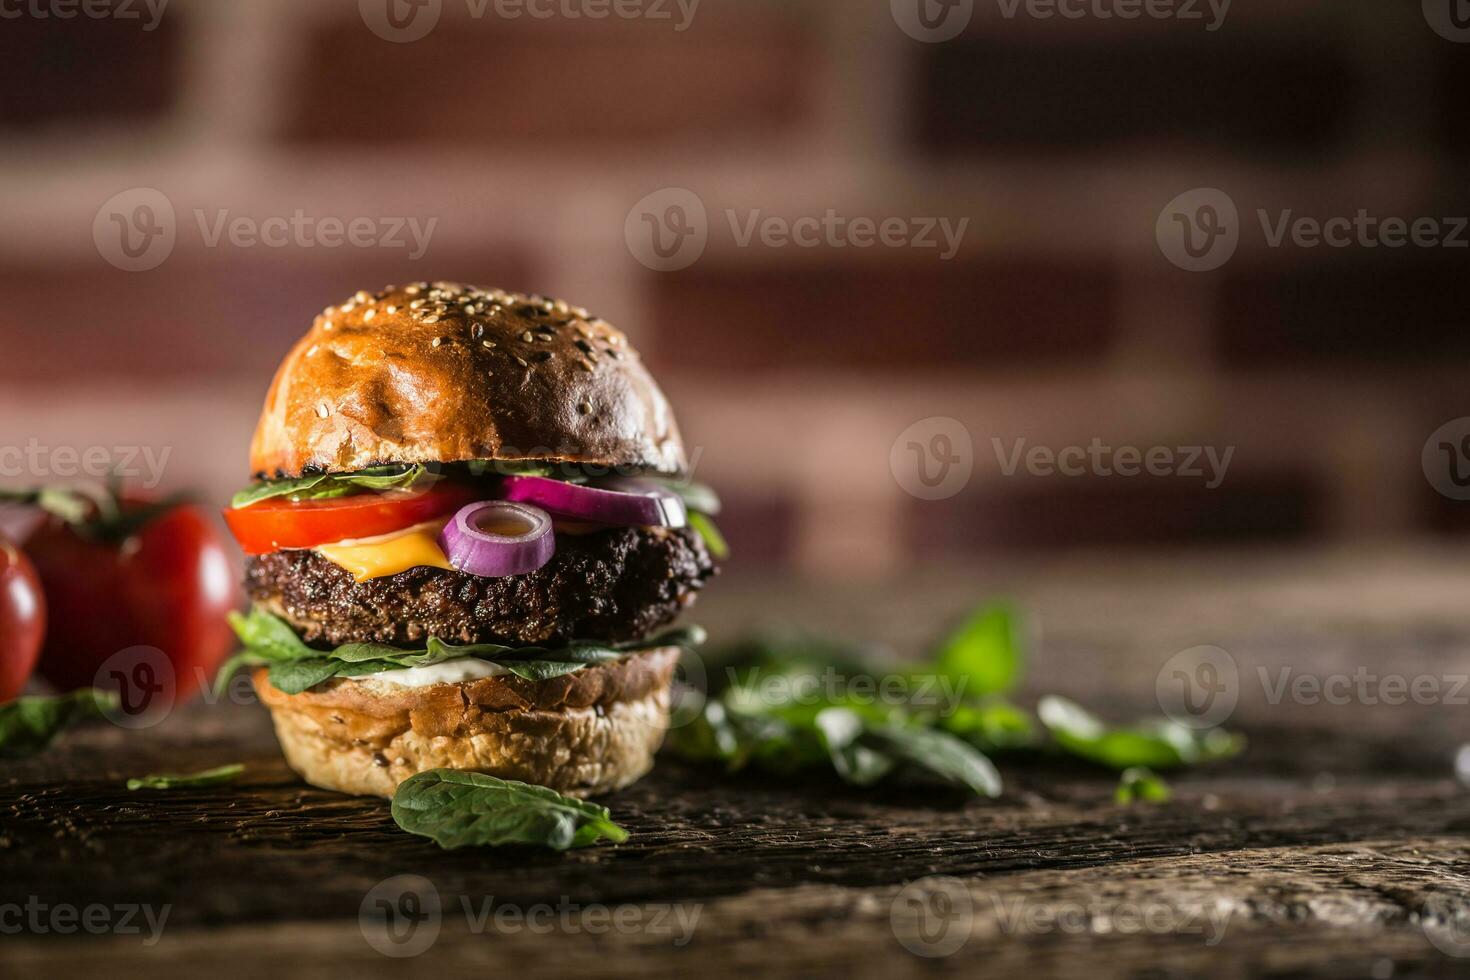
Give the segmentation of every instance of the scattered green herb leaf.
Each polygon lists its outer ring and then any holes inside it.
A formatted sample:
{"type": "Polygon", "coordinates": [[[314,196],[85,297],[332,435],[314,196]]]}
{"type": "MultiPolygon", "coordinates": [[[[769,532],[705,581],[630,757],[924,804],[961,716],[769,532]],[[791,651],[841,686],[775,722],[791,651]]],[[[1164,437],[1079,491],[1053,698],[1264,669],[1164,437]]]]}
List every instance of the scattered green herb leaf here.
{"type": "Polygon", "coordinates": [[[587,846],[603,838],[619,844],[628,838],[627,832],[612,821],[608,808],[562,795],[548,788],[474,772],[437,768],[416,774],[399,785],[391,805],[392,818],[406,831],[435,840],[443,849],[514,844],[538,845],[558,850],[587,846]]]}
{"type": "Polygon", "coordinates": [[[0,757],[13,758],[34,754],[46,748],[60,731],[73,724],[87,719],[104,717],[106,709],[118,707],[117,694],[96,689],[86,688],[55,697],[36,696],[21,697],[0,706],[0,757]]]}
{"type": "Polygon", "coordinates": [[[217,767],[189,774],[152,774],[137,778],[130,778],[126,783],[128,790],[148,789],[165,790],[179,788],[206,787],[234,782],[244,771],[244,765],[236,763],[217,767]]]}
{"type": "Polygon", "coordinates": [[[1116,803],[1127,805],[1138,801],[1154,803],[1167,802],[1172,796],[1172,792],[1165,781],[1149,769],[1142,767],[1131,767],[1122,773],[1115,795],[1116,803]]]}

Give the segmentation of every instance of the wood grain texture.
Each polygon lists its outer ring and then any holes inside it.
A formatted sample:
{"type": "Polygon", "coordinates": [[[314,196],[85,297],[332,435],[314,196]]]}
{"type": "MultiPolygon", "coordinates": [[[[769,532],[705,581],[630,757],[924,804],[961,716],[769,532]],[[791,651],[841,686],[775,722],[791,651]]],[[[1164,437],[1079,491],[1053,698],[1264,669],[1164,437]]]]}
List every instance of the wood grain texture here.
{"type": "MultiPolygon", "coordinates": [[[[913,790],[858,792],[825,778],[780,781],[708,770],[664,756],[648,780],[604,800],[633,835],[626,845],[559,854],[517,849],[445,852],[394,827],[384,801],[343,797],[301,785],[282,764],[262,708],[249,704],[196,705],[141,733],[98,726],[67,735],[52,752],[0,768],[0,906],[40,901],[50,906],[170,905],[161,940],[149,947],[140,936],[42,934],[32,927],[0,937],[0,976],[272,977],[403,974],[564,976],[757,975],[918,976],[950,971],[993,976],[1464,976],[1470,955],[1470,795],[1453,777],[1445,747],[1464,737],[1463,714],[1447,704],[1385,713],[1244,709],[1251,746],[1241,759],[1174,777],[1175,801],[1162,806],[1115,806],[1112,775],[1065,762],[1001,762],[1007,791],[993,802],[913,790]],[[383,880],[407,873],[428,878],[441,905],[437,940],[416,960],[388,959],[371,948],[358,918],[366,895],[383,880]],[[128,775],[199,768],[243,760],[249,772],[234,786],[152,793],[122,788],[128,775]],[[487,909],[528,910],[579,906],[549,934],[477,917],[487,909]],[[643,926],[592,933],[587,907],[628,908],[643,926]],[[686,944],[648,921],[662,907],[698,917],[686,944]],[[915,954],[934,951],[938,912],[961,943],[945,957],[915,954]]],[[[1259,613],[1210,634],[1233,650],[1299,650],[1298,663],[1347,669],[1374,650],[1406,669],[1461,670],[1469,632],[1452,609],[1386,626],[1382,608],[1285,621],[1259,613]]],[[[1119,637],[1153,635],[1178,615],[1131,620],[1121,594],[1137,580],[1114,574],[1117,616],[1087,629],[1098,594],[1028,599],[1054,611],[1042,656],[1120,648],[1119,637]]],[[[1085,700],[1111,707],[1127,705],[1152,683],[1148,653],[1085,700]]],[[[837,604],[812,594],[819,617],[840,614],[837,604]]],[[[910,610],[932,601],[916,592],[910,610]]]]}

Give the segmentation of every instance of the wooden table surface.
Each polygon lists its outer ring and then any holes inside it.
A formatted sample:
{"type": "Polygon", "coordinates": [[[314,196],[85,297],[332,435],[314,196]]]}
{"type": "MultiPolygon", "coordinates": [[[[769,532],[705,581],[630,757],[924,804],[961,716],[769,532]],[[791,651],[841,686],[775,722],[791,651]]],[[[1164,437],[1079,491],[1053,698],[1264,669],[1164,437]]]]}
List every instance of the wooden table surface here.
{"type": "Polygon", "coordinates": [[[633,838],[623,845],[562,854],[524,850],[442,850],[392,824],[386,802],[331,794],[302,785],[284,768],[263,711],[253,704],[195,704],[146,731],[125,731],[102,724],[68,735],[47,754],[0,768],[0,977],[927,975],[952,969],[972,976],[1375,976],[1470,974],[1470,795],[1453,774],[1456,746],[1470,740],[1459,677],[1470,670],[1470,562],[1449,551],[1091,557],[1006,567],[1003,572],[930,571],[902,583],[717,582],[694,618],[726,636],[758,622],[791,620],[912,650],[978,597],[1007,593],[1032,612],[1041,629],[1026,694],[1063,693],[1119,720],[1155,711],[1153,680],[1178,649],[1209,642],[1228,651],[1240,668],[1240,704],[1229,722],[1252,740],[1244,757],[1172,778],[1175,798],[1165,805],[1122,807],[1112,803],[1114,777],[1079,765],[1001,765],[1007,789],[998,801],[960,799],[914,790],[859,791],[820,778],[781,782],[746,774],[733,777],[664,757],[646,781],[605,800],[633,838]],[[1387,675],[1436,678],[1439,693],[1425,703],[1386,704],[1373,680],[1342,704],[1271,695],[1286,670],[1288,678],[1387,675]],[[158,793],[127,792],[125,777],[242,761],[249,767],[236,786],[158,793]],[[408,912],[413,926],[386,937],[370,913],[384,895],[408,912]],[[97,933],[60,934],[66,909],[95,917],[97,933]],[[119,934],[127,908],[167,912],[156,937],[141,910],[128,920],[142,930],[119,934]]]}

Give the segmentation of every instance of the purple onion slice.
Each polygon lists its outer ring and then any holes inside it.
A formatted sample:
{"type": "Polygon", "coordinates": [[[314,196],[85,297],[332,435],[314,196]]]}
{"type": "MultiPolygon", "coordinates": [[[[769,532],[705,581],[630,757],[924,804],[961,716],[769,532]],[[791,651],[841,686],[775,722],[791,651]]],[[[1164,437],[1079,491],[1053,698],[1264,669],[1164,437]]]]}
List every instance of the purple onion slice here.
{"type": "Polygon", "coordinates": [[[643,485],[636,490],[615,490],[576,484],[537,476],[511,476],[504,480],[504,495],[507,500],[534,504],[559,517],[613,525],[684,527],[687,523],[687,510],[677,494],[652,484],[643,485]]]}
{"type": "Polygon", "coordinates": [[[528,573],[546,565],[556,550],[551,516],[540,508],[507,501],[485,501],[467,505],[456,512],[440,534],[439,541],[450,563],[459,571],[483,577],[501,577],[528,573]]]}

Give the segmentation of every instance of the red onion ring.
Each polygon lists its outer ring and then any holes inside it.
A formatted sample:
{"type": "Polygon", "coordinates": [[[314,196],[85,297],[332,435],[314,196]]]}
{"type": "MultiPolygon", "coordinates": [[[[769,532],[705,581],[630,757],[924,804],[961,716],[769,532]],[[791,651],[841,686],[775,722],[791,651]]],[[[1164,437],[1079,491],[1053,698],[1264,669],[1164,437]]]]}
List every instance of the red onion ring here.
{"type": "Polygon", "coordinates": [[[512,476],[504,479],[504,499],[535,504],[557,516],[615,525],[682,527],[687,525],[687,511],[682,500],[672,492],[651,484],[636,492],[606,489],[533,476],[512,476]]]}
{"type": "Polygon", "coordinates": [[[462,507],[446,525],[439,536],[439,542],[451,564],[459,571],[483,577],[501,577],[528,573],[545,565],[555,553],[555,542],[550,514],[536,507],[504,501],[483,501],[462,507]],[[486,518],[527,527],[522,533],[507,534],[485,529],[486,518]]]}

